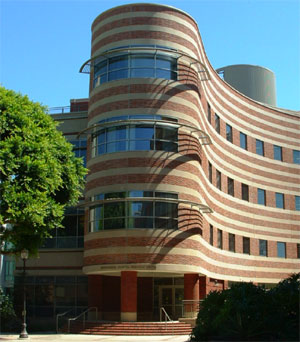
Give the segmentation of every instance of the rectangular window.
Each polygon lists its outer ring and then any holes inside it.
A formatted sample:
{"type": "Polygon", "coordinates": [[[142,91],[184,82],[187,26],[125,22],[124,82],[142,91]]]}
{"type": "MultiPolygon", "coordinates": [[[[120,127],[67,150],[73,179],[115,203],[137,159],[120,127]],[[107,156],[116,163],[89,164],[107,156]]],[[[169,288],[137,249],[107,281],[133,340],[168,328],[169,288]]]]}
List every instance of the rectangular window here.
{"type": "Polygon", "coordinates": [[[298,243],[297,246],[297,257],[299,260],[300,256],[300,243],[298,243]]]}
{"type": "Polygon", "coordinates": [[[264,156],[264,142],[260,140],[256,139],[256,153],[259,155],[264,156]]]}
{"type": "Polygon", "coordinates": [[[268,256],[267,241],[268,240],[259,240],[259,255],[262,256],[268,256]]]}
{"type": "Polygon", "coordinates": [[[246,254],[250,254],[250,238],[246,237],[243,237],[243,253],[246,254]]]}
{"type": "Polygon", "coordinates": [[[216,132],[220,134],[220,118],[215,112],[215,130],[218,131],[216,132]]]}
{"type": "Polygon", "coordinates": [[[227,141],[228,141],[232,143],[233,141],[232,131],[232,127],[230,125],[226,124],[226,137],[227,141]]]}
{"type": "Polygon", "coordinates": [[[228,177],[227,182],[228,191],[227,191],[229,195],[234,196],[234,180],[228,177]]]}
{"type": "Polygon", "coordinates": [[[280,146],[274,145],[274,160],[277,160],[282,161],[282,147],[280,146]]]}
{"type": "Polygon", "coordinates": [[[277,208],[280,208],[284,209],[284,194],[280,193],[275,193],[276,205],[277,208]]]}
{"type": "Polygon", "coordinates": [[[217,239],[218,237],[217,242],[217,247],[221,249],[223,248],[223,237],[222,230],[218,229],[218,232],[217,239]]]}
{"type": "Polygon", "coordinates": [[[249,201],[249,186],[245,184],[241,184],[242,197],[242,201],[243,200],[249,201]]]}
{"type": "Polygon", "coordinates": [[[241,132],[240,133],[240,147],[246,150],[247,150],[247,135],[241,132]]]}
{"type": "Polygon", "coordinates": [[[277,257],[284,258],[286,258],[286,243],[284,242],[277,242],[277,257]]]}
{"type": "Polygon", "coordinates": [[[300,211],[300,196],[295,196],[295,210],[300,211]]]}
{"type": "Polygon", "coordinates": [[[258,188],[257,191],[257,203],[262,205],[266,205],[266,194],[265,190],[261,189],[258,188]]]}
{"type": "Polygon", "coordinates": [[[209,180],[212,184],[212,165],[209,161],[208,166],[209,180]]]}
{"type": "Polygon", "coordinates": [[[209,103],[207,101],[207,117],[210,124],[211,122],[211,108],[209,103]]]}
{"type": "Polygon", "coordinates": [[[235,252],[235,234],[233,234],[229,233],[229,251],[234,252],[235,252]]]}
{"type": "Polygon", "coordinates": [[[213,247],[213,227],[214,226],[210,225],[210,243],[213,247]]]}
{"type": "Polygon", "coordinates": [[[221,172],[218,170],[216,170],[216,185],[219,190],[221,190],[221,172]]]}
{"type": "Polygon", "coordinates": [[[300,164],[300,151],[298,150],[293,150],[293,163],[298,164],[300,164]]]}

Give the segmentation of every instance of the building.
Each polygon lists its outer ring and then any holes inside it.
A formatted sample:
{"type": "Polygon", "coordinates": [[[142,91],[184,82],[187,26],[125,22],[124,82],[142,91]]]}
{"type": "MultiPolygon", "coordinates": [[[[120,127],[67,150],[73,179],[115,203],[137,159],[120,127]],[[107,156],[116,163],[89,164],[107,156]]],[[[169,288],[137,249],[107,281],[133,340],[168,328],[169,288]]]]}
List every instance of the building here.
{"type": "Polygon", "coordinates": [[[40,258],[29,260],[27,285],[30,293],[29,312],[33,317],[54,317],[57,313],[72,308],[78,312],[86,307],[97,307],[103,320],[129,321],[158,320],[160,307],[164,307],[172,318],[176,319],[182,316],[182,300],[201,300],[212,290],[222,290],[234,282],[249,281],[269,287],[299,270],[300,246],[299,232],[300,206],[299,177],[300,150],[299,145],[299,112],[282,109],[252,99],[222,79],[212,67],[206,55],[196,23],[190,15],[176,8],[154,4],[131,4],[113,8],[99,15],[92,24],[92,45],[91,58],[80,68],[81,72],[90,74],[90,99],[71,100],[71,109],[53,115],[54,119],[63,122],[60,127],[68,139],[73,142],[78,156],[86,156],[89,170],[84,197],[79,206],[66,212],[66,230],[57,230],[53,239],[49,239],[40,253],[40,258]]]}

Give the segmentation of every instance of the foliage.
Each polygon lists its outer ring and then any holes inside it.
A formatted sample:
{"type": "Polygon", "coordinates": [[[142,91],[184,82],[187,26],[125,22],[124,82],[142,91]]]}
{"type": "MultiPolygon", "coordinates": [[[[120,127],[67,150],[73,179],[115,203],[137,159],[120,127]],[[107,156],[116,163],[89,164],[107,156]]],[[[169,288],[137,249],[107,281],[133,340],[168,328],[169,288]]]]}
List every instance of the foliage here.
{"type": "Polygon", "coordinates": [[[0,210],[0,242],[12,243],[15,253],[26,247],[31,254],[35,254],[38,248],[46,237],[51,236],[50,231],[56,227],[61,227],[64,209],[68,205],[75,205],[83,187],[86,170],[82,164],[82,159],[76,158],[72,150],[72,145],[66,141],[61,132],[56,129],[56,124],[51,117],[45,113],[45,108],[38,103],[31,102],[28,97],[0,87],[0,191],[1,195],[0,210]]]}
{"type": "Polygon", "coordinates": [[[277,286],[270,290],[264,288],[250,283],[238,283],[234,285],[229,289],[222,292],[212,292],[205,298],[203,302],[197,318],[196,325],[192,332],[191,341],[198,341],[218,340],[227,341],[294,341],[299,340],[299,306],[300,284],[300,273],[293,275],[279,283],[277,286]]]}
{"type": "Polygon", "coordinates": [[[8,319],[16,316],[15,313],[12,300],[10,296],[5,294],[1,287],[0,288],[0,316],[1,320],[4,319],[8,319]]]}

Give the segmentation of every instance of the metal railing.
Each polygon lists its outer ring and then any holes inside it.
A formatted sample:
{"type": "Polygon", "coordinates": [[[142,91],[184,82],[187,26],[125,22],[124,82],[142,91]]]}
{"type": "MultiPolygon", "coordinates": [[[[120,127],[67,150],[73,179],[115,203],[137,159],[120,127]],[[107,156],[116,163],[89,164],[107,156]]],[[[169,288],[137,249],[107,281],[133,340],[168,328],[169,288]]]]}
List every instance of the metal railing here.
{"type": "Polygon", "coordinates": [[[59,319],[66,315],[68,313],[72,311],[72,309],[69,310],[64,312],[56,315],[56,333],[59,333],[59,319]]]}
{"type": "MultiPolygon", "coordinates": [[[[167,326],[168,322],[173,323],[175,322],[170,318],[170,317],[166,311],[164,307],[160,307],[160,322],[162,322],[162,317],[164,313],[165,321],[165,329],[167,329],[167,326]]],[[[174,327],[172,323],[172,335],[174,335],[174,327]]]]}
{"type": "Polygon", "coordinates": [[[62,106],[58,107],[53,107],[49,108],[48,113],[51,114],[57,114],[70,113],[70,106],[62,106]]]}
{"type": "Polygon", "coordinates": [[[83,329],[85,328],[86,316],[86,314],[91,312],[93,309],[95,312],[95,318],[92,320],[97,320],[98,316],[98,308],[96,307],[91,307],[89,308],[77,316],[73,318],[69,318],[68,321],[68,333],[70,333],[70,329],[71,321],[75,321],[79,319],[82,315],[83,316],[83,320],[82,321],[83,325],[83,329]]]}
{"type": "Polygon", "coordinates": [[[195,318],[197,315],[201,306],[201,304],[203,300],[182,300],[182,317],[185,318],[195,318]]]}

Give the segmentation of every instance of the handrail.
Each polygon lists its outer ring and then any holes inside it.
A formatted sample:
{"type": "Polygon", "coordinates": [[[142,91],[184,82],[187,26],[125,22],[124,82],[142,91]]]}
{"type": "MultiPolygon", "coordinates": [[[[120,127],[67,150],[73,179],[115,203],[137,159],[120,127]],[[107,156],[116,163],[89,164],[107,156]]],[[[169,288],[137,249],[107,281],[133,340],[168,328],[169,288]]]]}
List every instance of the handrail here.
{"type": "Polygon", "coordinates": [[[73,310],[71,309],[69,310],[64,312],[56,315],[56,333],[58,333],[58,326],[59,318],[67,314],[69,312],[73,310]]]}
{"type": "MultiPolygon", "coordinates": [[[[160,307],[160,320],[162,323],[162,313],[166,314],[165,315],[165,328],[167,328],[167,322],[170,321],[172,323],[174,322],[169,316],[164,307],[160,307]]],[[[174,326],[172,325],[172,335],[174,335],[174,326]]]]}
{"type": "Polygon", "coordinates": [[[187,318],[193,318],[194,316],[198,314],[201,304],[204,301],[202,300],[182,300],[182,317],[187,318]]]}
{"type": "Polygon", "coordinates": [[[85,314],[95,309],[96,313],[96,317],[98,317],[98,308],[96,307],[91,307],[89,308],[77,316],[73,318],[69,318],[68,321],[68,333],[70,333],[70,322],[73,321],[77,320],[77,319],[83,315],[83,329],[85,326],[85,314]]]}

